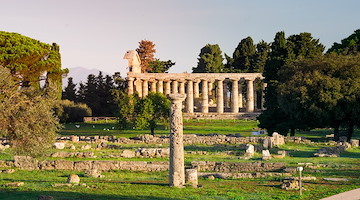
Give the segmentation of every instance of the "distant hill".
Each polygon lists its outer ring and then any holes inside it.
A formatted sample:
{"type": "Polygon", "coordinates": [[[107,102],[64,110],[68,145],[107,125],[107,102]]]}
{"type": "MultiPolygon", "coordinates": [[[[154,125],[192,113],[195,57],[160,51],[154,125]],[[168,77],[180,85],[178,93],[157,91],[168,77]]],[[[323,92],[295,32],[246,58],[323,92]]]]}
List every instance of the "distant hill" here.
{"type": "MultiPolygon", "coordinates": [[[[89,74],[93,74],[97,76],[101,70],[97,69],[89,69],[82,67],[76,67],[72,68],[69,68],[69,75],[68,73],[67,77],[63,78],[63,88],[66,87],[67,83],[68,77],[72,77],[74,83],[78,84],[81,82],[85,83],[89,74]]],[[[104,76],[108,75],[112,75],[112,74],[102,71],[102,72],[104,76]]]]}

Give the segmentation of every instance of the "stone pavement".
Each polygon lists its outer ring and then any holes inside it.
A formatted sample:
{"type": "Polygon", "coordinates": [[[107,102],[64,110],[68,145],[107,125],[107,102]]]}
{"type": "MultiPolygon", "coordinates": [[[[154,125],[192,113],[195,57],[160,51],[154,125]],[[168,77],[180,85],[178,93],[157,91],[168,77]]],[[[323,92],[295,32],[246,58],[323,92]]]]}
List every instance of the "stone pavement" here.
{"type": "Polygon", "coordinates": [[[357,189],[356,189],[349,191],[345,192],[335,195],[321,199],[322,200],[359,200],[360,198],[360,188],[357,189]]]}

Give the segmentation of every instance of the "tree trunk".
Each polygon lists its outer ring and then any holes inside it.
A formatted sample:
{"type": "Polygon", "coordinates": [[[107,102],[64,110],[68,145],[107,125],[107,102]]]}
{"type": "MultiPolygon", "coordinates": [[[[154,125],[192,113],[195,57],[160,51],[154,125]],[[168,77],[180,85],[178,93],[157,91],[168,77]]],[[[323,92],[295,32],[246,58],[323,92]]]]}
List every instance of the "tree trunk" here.
{"type": "Polygon", "coordinates": [[[290,131],[290,136],[295,136],[295,128],[291,128],[290,131]]]}
{"type": "Polygon", "coordinates": [[[349,124],[347,136],[347,140],[349,143],[351,139],[354,131],[354,125],[353,121],[350,121],[349,124]]]}
{"type": "Polygon", "coordinates": [[[153,136],[155,135],[154,130],[154,128],[152,126],[150,129],[152,137],[153,136]]]}
{"type": "Polygon", "coordinates": [[[340,136],[339,129],[340,126],[337,122],[336,125],[334,127],[334,139],[335,141],[339,141],[340,136]]]}

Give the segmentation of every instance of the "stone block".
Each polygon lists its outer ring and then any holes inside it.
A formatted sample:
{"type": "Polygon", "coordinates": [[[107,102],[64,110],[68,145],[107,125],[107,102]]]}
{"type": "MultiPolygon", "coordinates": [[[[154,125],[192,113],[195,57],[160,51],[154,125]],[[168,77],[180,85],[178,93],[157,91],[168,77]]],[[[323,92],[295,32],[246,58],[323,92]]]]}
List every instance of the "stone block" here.
{"type": "Polygon", "coordinates": [[[254,145],[250,144],[247,144],[246,146],[246,150],[245,155],[250,157],[254,156],[255,150],[254,145]]]}
{"type": "Polygon", "coordinates": [[[65,147],[65,143],[61,142],[56,142],[53,144],[53,148],[58,149],[64,149],[65,147]]]}
{"type": "Polygon", "coordinates": [[[263,150],[262,153],[262,159],[265,160],[270,160],[271,158],[271,156],[269,150],[263,150]]]}
{"type": "Polygon", "coordinates": [[[352,138],[350,142],[352,147],[359,147],[359,140],[353,139],[352,138]]]}
{"type": "Polygon", "coordinates": [[[76,161],[78,162],[74,162],[74,170],[83,171],[81,170],[93,169],[92,166],[93,166],[92,163],[93,165],[92,161],[76,161]]]}
{"type": "Polygon", "coordinates": [[[62,170],[74,170],[74,163],[73,161],[61,160],[56,160],[55,163],[55,169],[62,170]]]}
{"type": "Polygon", "coordinates": [[[29,156],[14,156],[14,163],[15,167],[26,170],[32,170],[39,169],[38,163],[39,164],[38,160],[29,156]]]}
{"type": "Polygon", "coordinates": [[[80,179],[79,176],[75,174],[72,174],[68,176],[68,178],[67,182],[73,184],[79,184],[80,183],[80,179]]]}

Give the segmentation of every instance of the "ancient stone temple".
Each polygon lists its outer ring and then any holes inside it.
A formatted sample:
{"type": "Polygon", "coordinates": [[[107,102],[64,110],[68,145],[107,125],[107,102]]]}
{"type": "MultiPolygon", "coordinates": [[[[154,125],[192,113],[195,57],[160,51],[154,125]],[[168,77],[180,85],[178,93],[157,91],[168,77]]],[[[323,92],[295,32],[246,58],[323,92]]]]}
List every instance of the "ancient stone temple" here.
{"type": "Polygon", "coordinates": [[[225,118],[228,116],[231,118],[241,118],[241,115],[248,115],[254,114],[255,117],[263,107],[263,99],[264,93],[259,91],[264,90],[266,86],[262,81],[264,78],[261,73],[141,73],[140,64],[140,60],[135,50],[130,50],[125,54],[124,59],[128,59],[129,65],[129,72],[127,73],[128,91],[129,95],[137,92],[140,97],[145,97],[150,92],[159,92],[166,95],[175,93],[186,94],[186,99],[184,105],[184,116],[189,118],[194,117],[207,116],[225,118]]]}

